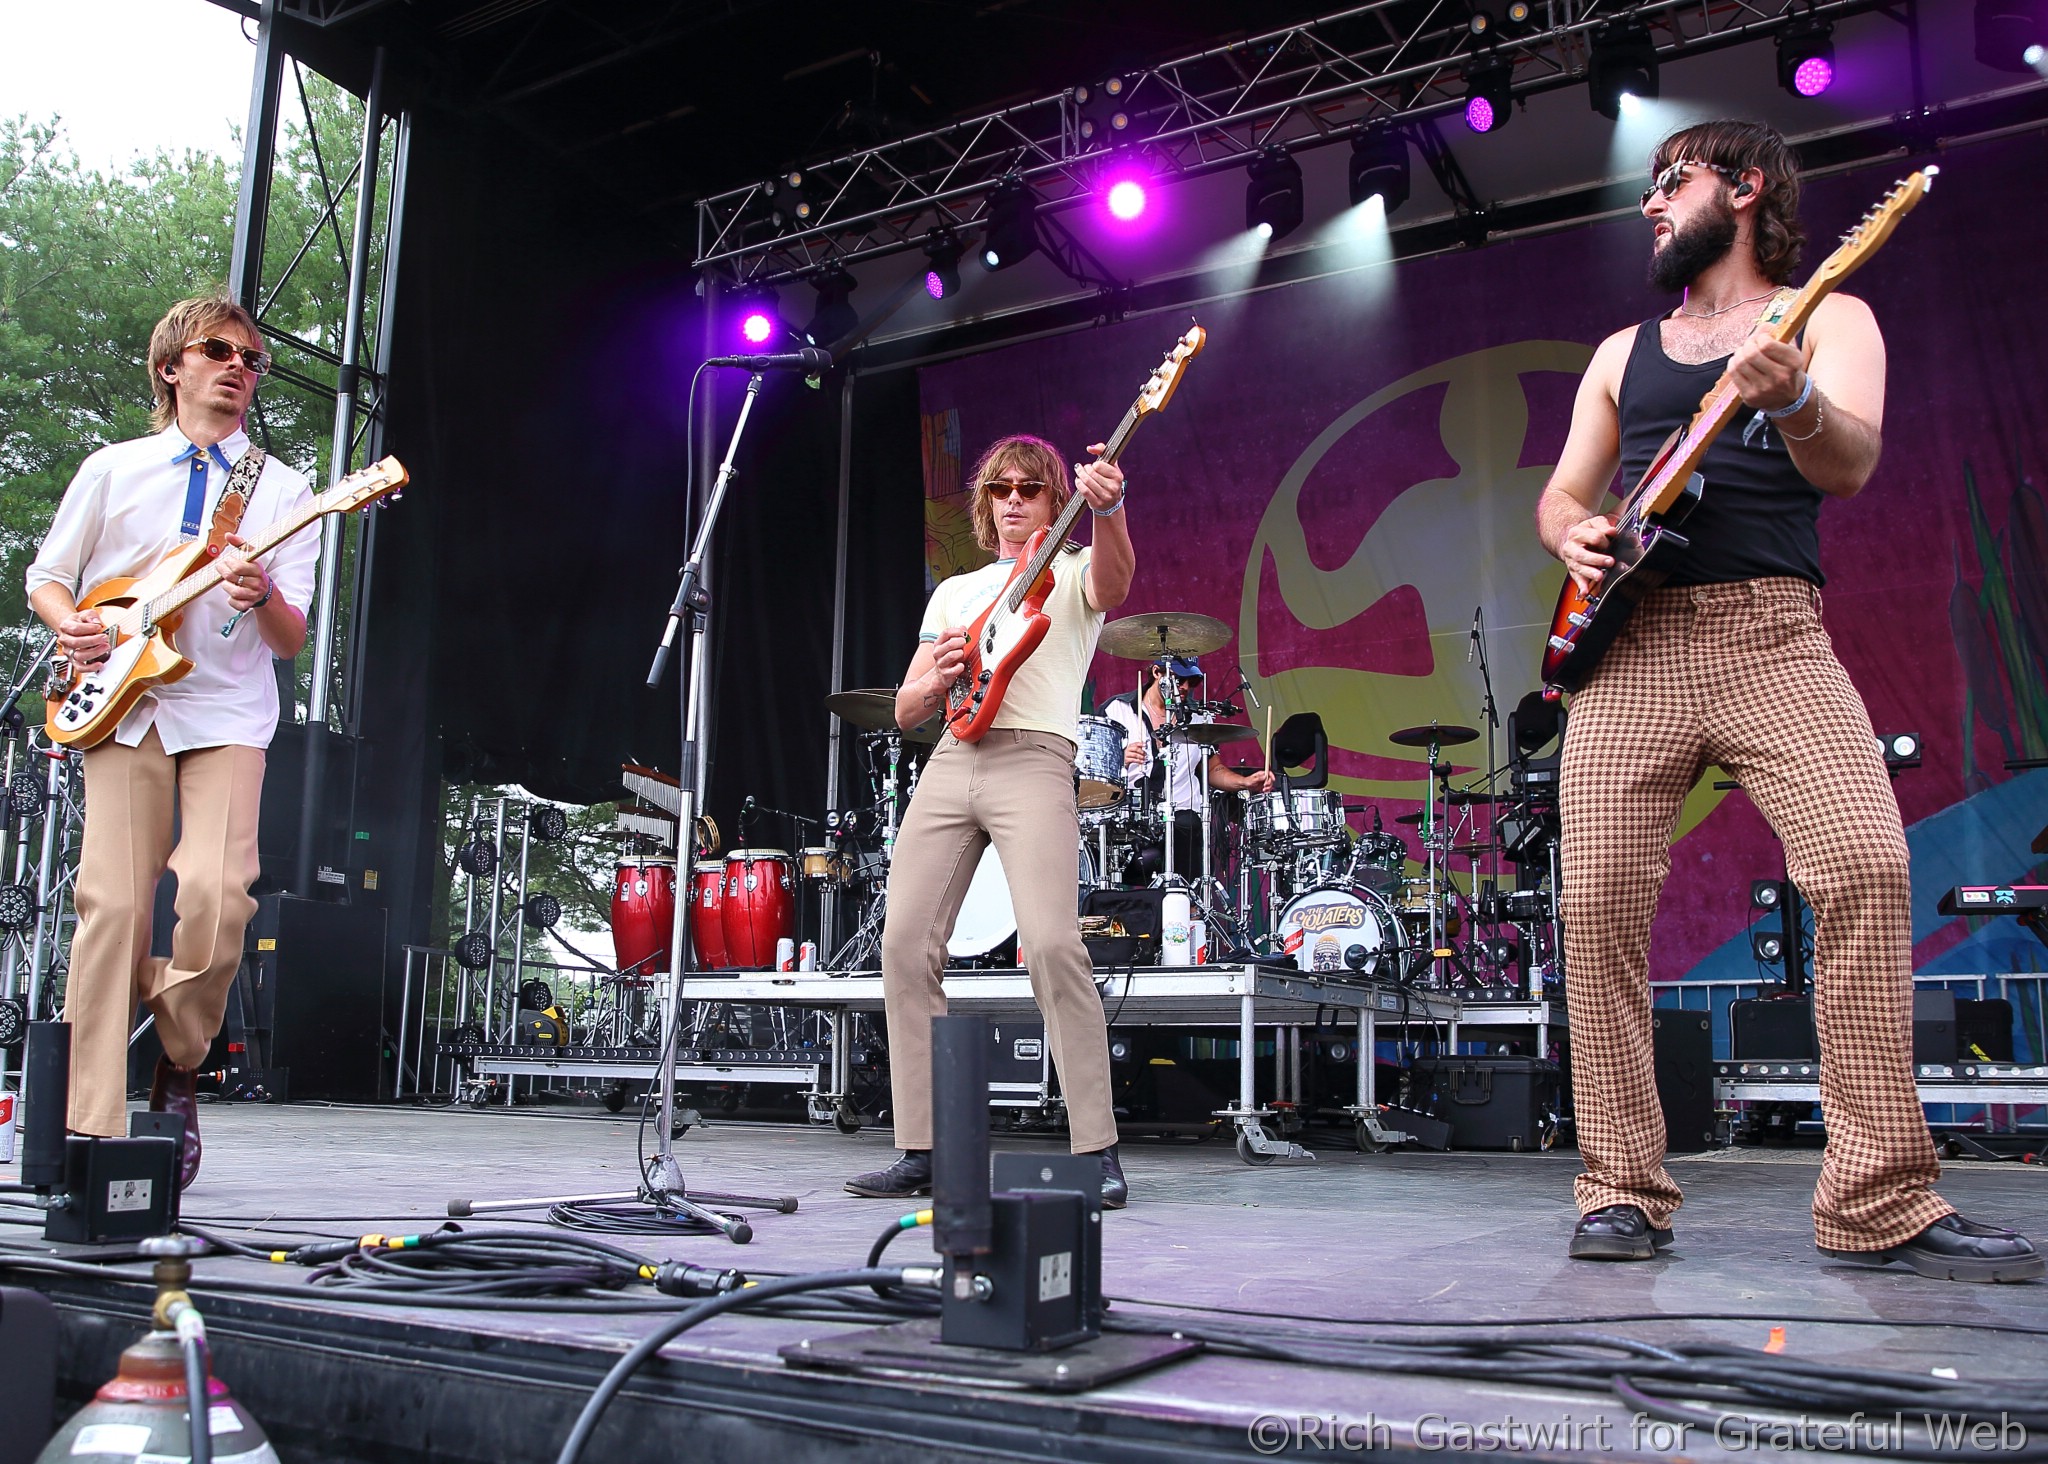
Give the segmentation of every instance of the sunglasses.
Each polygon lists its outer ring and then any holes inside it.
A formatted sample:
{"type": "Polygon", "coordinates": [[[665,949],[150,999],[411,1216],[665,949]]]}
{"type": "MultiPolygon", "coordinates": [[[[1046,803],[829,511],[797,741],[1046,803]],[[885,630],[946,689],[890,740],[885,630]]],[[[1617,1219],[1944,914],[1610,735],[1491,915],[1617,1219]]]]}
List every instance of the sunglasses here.
{"type": "Polygon", "coordinates": [[[218,337],[209,336],[187,342],[182,349],[188,350],[199,349],[210,361],[225,363],[239,356],[246,369],[256,376],[267,375],[271,368],[273,359],[270,353],[251,347],[239,346],[232,342],[218,337]]]}
{"type": "Polygon", "coordinates": [[[1687,170],[1695,167],[1704,168],[1719,175],[1732,184],[1739,179],[1739,171],[1721,166],[1681,160],[1673,162],[1655,175],[1651,186],[1642,193],[1639,206],[1647,206],[1653,196],[1661,194],[1668,200],[1681,190],[1686,180],[1687,170]]]}
{"type": "Polygon", "coordinates": [[[1049,486],[1044,480],[1027,480],[1015,482],[1001,479],[991,479],[981,485],[993,500],[1006,501],[1013,492],[1026,502],[1034,500],[1049,486]]]}

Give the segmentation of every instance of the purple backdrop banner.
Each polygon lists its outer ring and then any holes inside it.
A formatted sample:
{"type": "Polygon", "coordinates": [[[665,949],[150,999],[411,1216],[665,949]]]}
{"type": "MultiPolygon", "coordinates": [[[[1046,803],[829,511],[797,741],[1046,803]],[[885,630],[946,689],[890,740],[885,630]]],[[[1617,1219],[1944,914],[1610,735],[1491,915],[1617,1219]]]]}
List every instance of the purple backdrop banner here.
{"type": "MultiPolygon", "coordinates": [[[[1166,411],[1144,425],[1125,456],[1139,574],[1123,613],[1187,609],[1230,624],[1233,641],[1204,664],[1214,678],[1238,667],[1279,711],[1318,710],[1330,732],[1335,787],[1379,804],[1388,826],[1422,796],[1421,755],[1389,744],[1392,729],[1432,720],[1480,725],[1481,680],[1466,654],[1474,609],[1483,605],[1500,714],[1537,685],[1539,656],[1562,575],[1534,538],[1531,509],[1564,441],[1575,385],[1599,338],[1666,305],[1642,283],[1649,230],[1633,218],[1427,260],[1365,268],[1200,309],[1211,338],[1166,411]]],[[[2040,244],[2011,221],[2048,211],[2048,142],[2030,136],[1948,154],[1933,192],[1851,284],[1884,326],[1890,363],[1884,462],[1863,494],[1822,511],[1826,624],[1880,731],[1920,733],[1926,762],[1896,782],[1914,853],[1916,959],[1923,971],[2033,971],[2047,952],[2010,921],[1945,921],[1933,903],[1951,884],[2023,880],[2044,861],[2028,847],[2048,819],[2048,771],[2008,773],[2006,760],[2048,754],[2048,507],[2040,488],[2048,353],[2029,307],[2040,244]]],[[[929,368],[922,374],[929,568],[938,577],[979,562],[960,505],[961,466],[1005,431],[1040,432],[1072,457],[1107,435],[1186,320],[1160,315],[929,368]]],[[[1750,879],[1778,875],[1782,860],[1768,826],[1740,794],[1713,791],[1710,769],[1683,812],[1653,947],[1653,974],[1755,978],[1747,937],[1750,879]]],[[[1824,179],[1808,186],[1806,271],[1905,169],[1901,166],[1824,179]]],[[[1097,658],[1097,700],[1134,685],[1136,663],[1097,658]]],[[[1461,770],[1484,762],[1484,744],[1457,749],[1461,770]]]]}

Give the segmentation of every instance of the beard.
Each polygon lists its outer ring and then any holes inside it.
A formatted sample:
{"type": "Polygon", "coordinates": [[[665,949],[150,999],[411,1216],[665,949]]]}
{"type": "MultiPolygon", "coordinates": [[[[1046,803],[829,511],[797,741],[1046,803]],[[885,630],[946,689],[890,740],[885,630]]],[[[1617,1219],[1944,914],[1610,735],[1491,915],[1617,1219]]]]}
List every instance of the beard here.
{"type": "Polygon", "coordinates": [[[1648,267],[1648,280],[1653,288],[1667,292],[1682,291],[1691,285],[1702,272],[1719,262],[1731,251],[1737,236],[1737,219],[1725,196],[1717,192],[1713,204],[1681,229],[1675,229],[1661,249],[1654,249],[1648,267]]]}

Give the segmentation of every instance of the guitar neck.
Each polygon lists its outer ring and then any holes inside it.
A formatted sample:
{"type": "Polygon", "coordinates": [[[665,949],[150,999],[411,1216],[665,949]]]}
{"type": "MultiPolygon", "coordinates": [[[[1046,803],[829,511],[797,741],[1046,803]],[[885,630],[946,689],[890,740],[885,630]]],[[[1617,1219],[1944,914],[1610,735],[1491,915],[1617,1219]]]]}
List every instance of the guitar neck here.
{"type": "MultiPolygon", "coordinates": [[[[1024,572],[1017,577],[1014,589],[1009,597],[1009,607],[1012,612],[1020,608],[1028,591],[1038,580],[1066,540],[1087,501],[1078,490],[1070,495],[1067,505],[1046,532],[1046,536],[1024,572]]],[[[1108,440],[1104,451],[1096,460],[1105,463],[1117,462],[1143,415],[1135,403],[1108,440]]]]}
{"type": "MultiPolygon", "coordinates": [[[[172,588],[149,602],[147,608],[148,620],[153,623],[179,611],[222,582],[223,578],[216,562],[182,580],[172,588]]],[[[325,512],[316,502],[274,525],[245,550],[247,558],[256,559],[267,554],[314,522],[325,512]]]]}

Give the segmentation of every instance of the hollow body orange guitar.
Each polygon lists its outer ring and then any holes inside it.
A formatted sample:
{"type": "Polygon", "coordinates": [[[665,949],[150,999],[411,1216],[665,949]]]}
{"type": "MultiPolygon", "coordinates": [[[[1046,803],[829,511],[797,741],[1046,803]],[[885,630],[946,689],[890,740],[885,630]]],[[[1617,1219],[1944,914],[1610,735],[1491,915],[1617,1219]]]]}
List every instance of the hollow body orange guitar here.
{"type": "MultiPolygon", "coordinates": [[[[111,648],[107,659],[88,670],[62,673],[47,695],[46,732],[54,743],[85,751],[107,738],[147,690],[181,680],[194,664],[177,650],[173,637],[186,607],[223,581],[215,560],[219,547],[202,541],[179,547],[141,578],[114,578],[94,587],[78,603],[79,608],[98,611],[111,648]]],[[[326,514],[365,508],[404,487],[409,475],[395,457],[386,457],[321,492],[305,509],[271,526],[244,551],[252,559],[265,555],[326,514]]]]}
{"type": "MultiPolygon", "coordinates": [[[[1636,602],[1665,579],[1690,542],[1678,531],[1708,486],[1697,471],[1710,446],[1742,406],[1737,390],[1724,373],[1708,393],[1690,422],[1672,435],[1614,517],[1617,526],[1606,550],[1616,561],[1590,593],[1582,593],[1569,577],[1561,590],[1542,661],[1543,688],[1550,698],[1583,685],[1618,634],[1636,602]]],[[[1882,245],[1899,222],[1926,194],[1938,169],[1929,166],[1901,181],[1847,236],[1800,291],[1775,299],[1759,324],[1782,342],[1795,338],[1818,304],[1882,245]]]]}
{"type": "MultiPolygon", "coordinates": [[[[1087,500],[1075,491],[1057,520],[1028,539],[1009,578],[997,596],[969,628],[962,671],[949,688],[946,720],[956,739],[977,742],[991,727],[1012,677],[1042,642],[1051,623],[1043,607],[1053,587],[1051,565],[1087,500]]],[[[1116,463],[1140,421],[1163,408],[1176,389],[1187,364],[1204,349],[1206,331],[1192,326],[1153,373],[1097,460],[1116,463]]]]}

